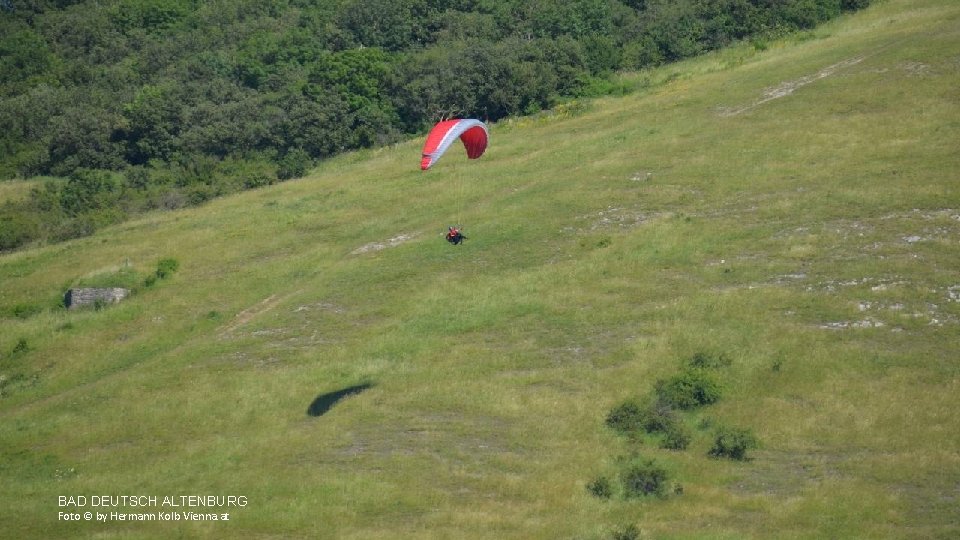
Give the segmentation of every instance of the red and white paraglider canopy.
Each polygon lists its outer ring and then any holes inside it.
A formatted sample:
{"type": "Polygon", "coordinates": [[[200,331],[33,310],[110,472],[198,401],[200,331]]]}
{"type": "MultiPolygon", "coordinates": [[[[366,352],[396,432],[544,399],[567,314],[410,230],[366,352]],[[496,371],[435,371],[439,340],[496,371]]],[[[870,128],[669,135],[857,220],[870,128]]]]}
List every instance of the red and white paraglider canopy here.
{"type": "Polygon", "coordinates": [[[473,119],[452,119],[437,123],[428,135],[422,151],[421,169],[426,170],[435,164],[457,138],[463,142],[469,159],[477,159],[483,154],[487,147],[489,137],[489,133],[485,124],[479,120],[473,119]]]}

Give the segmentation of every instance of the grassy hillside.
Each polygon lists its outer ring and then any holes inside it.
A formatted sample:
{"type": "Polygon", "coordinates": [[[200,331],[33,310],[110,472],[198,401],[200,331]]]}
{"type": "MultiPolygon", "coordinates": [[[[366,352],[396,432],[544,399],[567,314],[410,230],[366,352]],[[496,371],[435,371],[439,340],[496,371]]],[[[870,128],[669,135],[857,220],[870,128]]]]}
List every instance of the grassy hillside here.
{"type": "Polygon", "coordinates": [[[487,155],[473,163],[452,152],[427,174],[417,170],[419,141],[332,159],[308,178],[223,199],[197,209],[152,215],[83,239],[0,257],[0,507],[5,508],[2,535],[18,538],[302,537],[317,538],[608,538],[634,524],[643,538],[956,537],[960,491],[960,352],[960,194],[956,183],[960,134],[960,7],[948,0],[890,0],[791,40],[733,48],[695,61],[630,77],[635,95],[565,107],[554,114],[496,124],[487,155]],[[642,399],[697,354],[731,361],[715,372],[723,391],[718,403],[680,414],[693,437],[686,451],[661,450],[655,439],[622,437],[603,424],[609,410],[629,398],[642,399]],[[58,519],[58,512],[145,513],[209,509],[160,507],[165,496],[244,496],[247,506],[218,509],[229,522],[72,522],[58,519]],[[115,307],[72,313],[56,307],[64,288],[76,283],[143,282],[164,258],[176,258],[180,269],[115,307]],[[625,461],[651,458],[671,475],[667,497],[598,498],[585,487],[602,475],[616,481],[625,461]],[[749,428],[761,443],[743,462],[707,456],[719,426],[749,428]],[[156,496],[157,507],[91,507],[93,496],[156,496]],[[371,385],[319,415],[318,397],[359,385],[371,385]],[[469,239],[457,249],[441,240],[447,224],[461,222],[469,239]],[[61,508],[59,496],[87,496],[86,506],[61,508]]]}

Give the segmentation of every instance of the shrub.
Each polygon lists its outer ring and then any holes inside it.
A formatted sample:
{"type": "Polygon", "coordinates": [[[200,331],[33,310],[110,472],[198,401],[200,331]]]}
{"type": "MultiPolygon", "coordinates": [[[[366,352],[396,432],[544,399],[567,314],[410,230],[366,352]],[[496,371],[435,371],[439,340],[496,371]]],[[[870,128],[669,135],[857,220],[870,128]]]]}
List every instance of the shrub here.
{"type": "Polygon", "coordinates": [[[621,473],[624,496],[628,498],[641,497],[651,495],[662,497],[666,495],[669,476],[668,471],[651,460],[634,462],[625,468],[621,473]]]}
{"type": "Polygon", "coordinates": [[[30,348],[25,338],[19,338],[16,344],[11,352],[11,356],[17,356],[21,354],[25,353],[30,350],[30,348]]]}
{"type": "Polygon", "coordinates": [[[641,431],[648,433],[662,433],[667,431],[679,421],[670,406],[656,401],[651,405],[643,405],[633,400],[628,400],[610,411],[606,420],[608,426],[622,433],[635,433],[641,431]]]}
{"type": "Polygon", "coordinates": [[[687,369],[681,373],[667,379],[661,379],[656,384],[656,392],[658,400],[662,404],[679,409],[686,410],[713,403],[720,399],[721,391],[721,386],[714,376],[702,369],[687,369]]]}
{"type": "Polygon", "coordinates": [[[170,258],[164,258],[158,262],[156,272],[155,274],[157,278],[164,279],[170,276],[179,269],[179,263],[176,259],[170,258]]]}
{"type": "Polygon", "coordinates": [[[254,173],[244,178],[243,185],[245,189],[253,189],[273,184],[274,183],[274,179],[264,173],[254,173]]]}
{"type": "Polygon", "coordinates": [[[198,206],[214,198],[217,194],[214,187],[204,184],[195,184],[186,189],[186,196],[190,205],[194,206],[198,206]]]}
{"type": "Polygon", "coordinates": [[[870,5],[870,0],[841,0],[841,8],[844,10],[856,10],[865,8],[870,5]]]}
{"type": "Polygon", "coordinates": [[[13,204],[8,203],[5,208],[0,209],[0,252],[17,248],[41,236],[41,226],[39,217],[31,214],[26,210],[15,208],[13,204]]]}
{"type": "Polygon", "coordinates": [[[759,444],[757,439],[750,430],[746,429],[725,427],[719,429],[713,446],[709,452],[710,456],[719,458],[724,457],[731,459],[742,461],[747,459],[746,454],[747,450],[756,448],[759,444]]]}
{"type": "Polygon", "coordinates": [[[661,448],[672,450],[685,450],[690,444],[692,437],[688,428],[683,423],[675,422],[668,426],[664,432],[664,436],[661,442],[661,448]]]}
{"type": "Polygon", "coordinates": [[[620,529],[612,530],[611,537],[612,540],[638,540],[640,537],[640,531],[633,523],[620,529]]]}
{"type": "Polygon", "coordinates": [[[179,268],[179,262],[173,258],[165,258],[158,261],[156,270],[153,274],[149,275],[144,279],[143,284],[146,287],[151,287],[156,284],[157,280],[161,279],[165,279],[173,275],[179,268]]]}
{"type": "Polygon", "coordinates": [[[629,400],[614,408],[608,413],[606,420],[606,424],[610,427],[622,433],[628,433],[637,431],[643,428],[645,418],[646,414],[642,405],[633,400],[629,400]]]}
{"type": "Polygon", "coordinates": [[[595,496],[600,498],[607,499],[611,498],[613,494],[613,488],[608,478],[601,476],[587,485],[587,490],[595,496]]]}
{"type": "Polygon", "coordinates": [[[645,431],[650,434],[657,433],[665,433],[672,429],[679,424],[679,420],[671,407],[658,401],[645,409],[645,415],[642,426],[645,431]]]}
{"type": "Polygon", "coordinates": [[[27,319],[43,311],[41,306],[34,304],[17,304],[10,310],[13,316],[20,319],[27,319]]]}
{"type": "Polygon", "coordinates": [[[312,163],[310,155],[304,150],[300,148],[296,148],[288,151],[278,162],[277,178],[280,180],[287,180],[304,176],[312,163]]]}

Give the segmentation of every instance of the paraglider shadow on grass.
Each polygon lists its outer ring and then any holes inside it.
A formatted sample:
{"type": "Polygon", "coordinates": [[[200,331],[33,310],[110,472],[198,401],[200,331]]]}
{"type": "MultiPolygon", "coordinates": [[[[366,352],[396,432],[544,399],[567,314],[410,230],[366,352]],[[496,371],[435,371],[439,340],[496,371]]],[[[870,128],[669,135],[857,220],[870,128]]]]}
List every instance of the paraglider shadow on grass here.
{"type": "Polygon", "coordinates": [[[363,383],[361,384],[352,386],[335,391],[322,394],[316,397],[307,409],[308,416],[319,417],[326,413],[339,401],[354,394],[358,394],[372,387],[373,383],[363,383]]]}

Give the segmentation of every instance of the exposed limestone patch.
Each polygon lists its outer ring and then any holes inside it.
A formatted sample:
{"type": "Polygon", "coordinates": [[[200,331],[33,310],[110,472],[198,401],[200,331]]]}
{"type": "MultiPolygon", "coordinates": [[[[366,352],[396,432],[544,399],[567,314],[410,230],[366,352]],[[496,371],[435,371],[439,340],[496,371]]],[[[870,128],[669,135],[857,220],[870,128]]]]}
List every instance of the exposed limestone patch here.
{"type": "Polygon", "coordinates": [[[356,255],[371,252],[379,251],[384,249],[398,246],[416,237],[416,234],[402,234],[391,238],[383,242],[372,242],[359,247],[352,251],[350,255],[356,255]]]}

